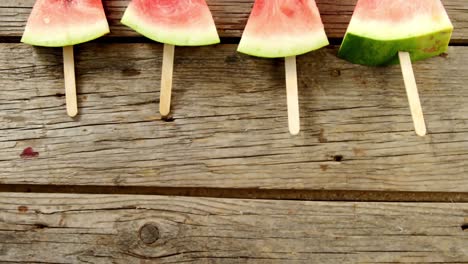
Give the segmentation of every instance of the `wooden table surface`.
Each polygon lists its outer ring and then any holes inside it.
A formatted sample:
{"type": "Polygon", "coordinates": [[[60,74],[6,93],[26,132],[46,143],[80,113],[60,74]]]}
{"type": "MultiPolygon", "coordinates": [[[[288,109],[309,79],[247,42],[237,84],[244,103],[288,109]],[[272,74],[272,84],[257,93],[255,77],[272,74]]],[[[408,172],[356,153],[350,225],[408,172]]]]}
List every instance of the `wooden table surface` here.
{"type": "Polygon", "coordinates": [[[209,0],[223,43],[208,47],[176,47],[172,117],[163,119],[158,114],[162,45],[145,39],[118,23],[129,0],[103,0],[112,30],[109,36],[75,47],[78,93],[80,115],[72,120],[65,113],[61,49],[33,47],[18,43],[34,0],[2,0],[0,4],[0,263],[346,263],[405,262],[468,263],[468,72],[468,2],[464,0],[443,0],[456,29],[447,54],[415,63],[414,67],[429,133],[425,138],[415,136],[399,66],[372,68],[354,65],[337,58],[336,54],[356,1],[317,0],[332,46],[298,57],[301,118],[303,131],[297,138],[288,135],[283,61],[253,58],[236,52],[237,44],[254,0],[209,0]]]}

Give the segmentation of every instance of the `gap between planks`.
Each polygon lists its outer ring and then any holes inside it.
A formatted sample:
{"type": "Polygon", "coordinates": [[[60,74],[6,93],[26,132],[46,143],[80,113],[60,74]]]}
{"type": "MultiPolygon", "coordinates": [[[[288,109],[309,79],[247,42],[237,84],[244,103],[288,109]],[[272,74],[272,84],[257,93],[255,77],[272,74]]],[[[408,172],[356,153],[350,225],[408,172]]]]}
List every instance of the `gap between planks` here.
{"type": "Polygon", "coordinates": [[[75,194],[108,194],[131,195],[153,195],[176,196],[221,198],[242,199],[294,200],[303,201],[371,202],[447,202],[468,203],[468,193],[454,192],[455,193],[439,192],[402,192],[368,191],[325,190],[299,190],[277,189],[230,188],[217,188],[163,187],[118,186],[65,185],[54,185],[0,184],[0,193],[52,193],[75,194]]]}

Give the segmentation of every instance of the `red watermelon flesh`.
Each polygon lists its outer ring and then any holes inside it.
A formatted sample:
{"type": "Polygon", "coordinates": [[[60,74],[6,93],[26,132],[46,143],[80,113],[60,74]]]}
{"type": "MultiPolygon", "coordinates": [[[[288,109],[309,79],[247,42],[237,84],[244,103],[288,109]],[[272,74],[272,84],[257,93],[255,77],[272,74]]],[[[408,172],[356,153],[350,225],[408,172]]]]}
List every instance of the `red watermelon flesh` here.
{"type": "Polygon", "coordinates": [[[441,2],[428,0],[410,2],[410,5],[405,5],[406,0],[405,1],[391,0],[360,0],[357,4],[353,15],[359,19],[385,21],[393,23],[404,23],[412,20],[415,14],[419,13],[432,14],[437,16],[438,12],[434,12],[441,8],[441,2]]]}
{"type": "Polygon", "coordinates": [[[382,65],[398,63],[398,51],[405,51],[410,53],[412,60],[419,60],[438,55],[446,51],[449,43],[453,27],[443,5],[440,0],[359,0],[356,7],[345,37],[339,52],[339,56],[355,63],[370,65],[382,65]]]}
{"type": "Polygon", "coordinates": [[[132,28],[141,34],[156,41],[164,43],[182,46],[194,46],[214,44],[220,42],[214,21],[208,6],[204,0],[132,0],[125,12],[122,19],[122,23],[132,28]]]}
{"type": "Polygon", "coordinates": [[[272,58],[277,57],[283,57],[299,55],[322,47],[328,45],[328,41],[320,15],[319,11],[314,0],[256,0],[245,29],[237,51],[255,56],[272,58]]]}
{"type": "Polygon", "coordinates": [[[95,39],[109,32],[109,29],[101,0],[37,0],[30,15],[21,41],[32,45],[57,47],[74,45],[95,39]]]}

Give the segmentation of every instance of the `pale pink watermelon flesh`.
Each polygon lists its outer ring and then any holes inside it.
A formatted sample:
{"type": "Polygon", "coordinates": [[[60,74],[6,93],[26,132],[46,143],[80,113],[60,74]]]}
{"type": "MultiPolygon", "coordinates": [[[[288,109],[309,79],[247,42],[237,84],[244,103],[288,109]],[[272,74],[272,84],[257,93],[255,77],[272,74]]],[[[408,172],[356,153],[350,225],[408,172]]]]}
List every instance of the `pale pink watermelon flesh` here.
{"type": "Polygon", "coordinates": [[[240,42],[238,49],[239,52],[255,56],[271,58],[293,56],[303,54],[320,48],[329,44],[319,12],[314,0],[256,0],[240,42]]]}
{"type": "Polygon", "coordinates": [[[57,47],[74,45],[95,39],[109,32],[109,28],[104,11],[101,0],[37,0],[30,15],[21,41],[28,44],[40,46],[46,46],[57,47]]]}
{"type": "Polygon", "coordinates": [[[143,35],[153,40],[164,43],[181,46],[195,46],[215,44],[220,42],[214,21],[208,6],[204,0],[132,0],[125,12],[121,22],[143,35]]]}
{"type": "Polygon", "coordinates": [[[384,65],[398,63],[398,51],[405,51],[409,52],[413,61],[419,60],[439,55],[447,50],[453,29],[451,22],[440,0],[359,0],[357,4],[351,21],[339,52],[339,56],[354,63],[369,65],[384,65]]]}

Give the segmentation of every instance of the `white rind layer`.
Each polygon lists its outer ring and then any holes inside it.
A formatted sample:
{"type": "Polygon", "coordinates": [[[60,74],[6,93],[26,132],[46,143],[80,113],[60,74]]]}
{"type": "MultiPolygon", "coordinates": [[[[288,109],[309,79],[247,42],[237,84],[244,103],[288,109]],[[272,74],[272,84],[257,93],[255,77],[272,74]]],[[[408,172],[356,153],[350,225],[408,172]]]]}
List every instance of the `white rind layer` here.
{"type": "Polygon", "coordinates": [[[269,58],[276,58],[294,56],[300,55],[323,47],[329,45],[328,39],[324,30],[320,29],[319,31],[301,35],[290,36],[288,35],[280,36],[282,35],[273,35],[267,38],[263,37],[261,38],[252,36],[248,34],[244,34],[239,45],[238,50],[239,52],[255,56],[269,58]]]}
{"type": "Polygon", "coordinates": [[[435,20],[432,16],[424,15],[415,15],[411,20],[403,22],[395,23],[385,21],[367,20],[361,20],[360,18],[353,16],[347,31],[348,32],[362,37],[381,40],[390,40],[405,39],[434,33],[454,28],[447,14],[445,13],[435,20]]]}
{"type": "Polygon", "coordinates": [[[93,24],[81,26],[83,25],[72,25],[68,27],[54,27],[48,28],[46,27],[34,28],[34,26],[26,27],[25,31],[21,40],[21,42],[36,46],[57,47],[70,46],[86,42],[100,37],[110,32],[106,19],[101,21],[93,24]]]}
{"type": "Polygon", "coordinates": [[[134,11],[130,5],[125,12],[121,22],[127,26],[132,28],[139,33],[153,40],[158,42],[180,46],[198,46],[216,44],[220,42],[216,27],[214,22],[209,26],[186,28],[169,28],[147,22],[139,17],[134,11]]]}

